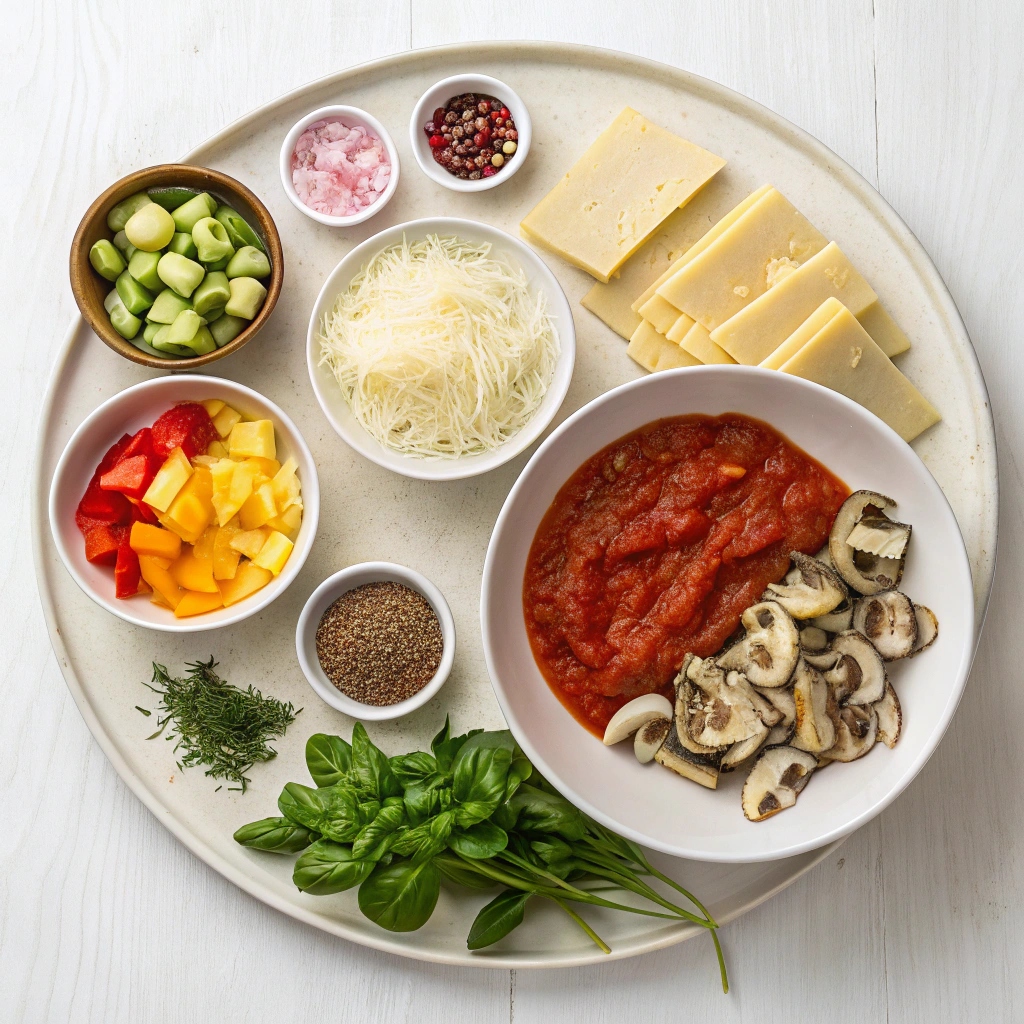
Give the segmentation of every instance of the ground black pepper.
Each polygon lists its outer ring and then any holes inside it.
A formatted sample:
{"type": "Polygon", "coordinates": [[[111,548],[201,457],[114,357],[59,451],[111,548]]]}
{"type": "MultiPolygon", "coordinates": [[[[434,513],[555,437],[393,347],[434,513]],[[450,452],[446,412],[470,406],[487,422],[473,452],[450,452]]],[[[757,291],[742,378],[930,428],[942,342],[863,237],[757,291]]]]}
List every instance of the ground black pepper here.
{"type": "Polygon", "coordinates": [[[419,593],[399,583],[387,581],[366,584],[345,593],[330,606],[321,618],[316,634],[316,646],[319,662],[328,678],[342,693],[354,700],[371,706],[388,706],[410,698],[428,683],[440,665],[443,649],[443,639],[439,620],[430,605],[419,593]]]}

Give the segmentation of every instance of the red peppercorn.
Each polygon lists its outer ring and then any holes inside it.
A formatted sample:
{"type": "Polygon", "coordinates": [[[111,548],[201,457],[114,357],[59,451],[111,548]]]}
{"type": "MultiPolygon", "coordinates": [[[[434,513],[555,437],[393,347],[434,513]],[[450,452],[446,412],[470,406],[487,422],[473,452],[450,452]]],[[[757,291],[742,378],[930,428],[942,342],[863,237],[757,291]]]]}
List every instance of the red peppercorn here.
{"type": "Polygon", "coordinates": [[[506,131],[506,139],[510,141],[518,141],[518,133],[515,129],[511,129],[506,131]]]}
{"type": "Polygon", "coordinates": [[[432,121],[436,124],[442,123],[446,115],[446,111],[443,107],[439,107],[434,110],[432,121]]]}
{"type": "Polygon", "coordinates": [[[507,107],[503,106],[500,111],[500,116],[507,120],[511,115],[510,111],[507,107]]]}
{"type": "Polygon", "coordinates": [[[482,172],[483,177],[489,177],[495,175],[497,172],[497,168],[490,166],[486,166],[482,172]]]}
{"type": "Polygon", "coordinates": [[[446,144],[445,139],[440,134],[433,134],[429,139],[429,146],[434,149],[443,148],[446,144]]]}

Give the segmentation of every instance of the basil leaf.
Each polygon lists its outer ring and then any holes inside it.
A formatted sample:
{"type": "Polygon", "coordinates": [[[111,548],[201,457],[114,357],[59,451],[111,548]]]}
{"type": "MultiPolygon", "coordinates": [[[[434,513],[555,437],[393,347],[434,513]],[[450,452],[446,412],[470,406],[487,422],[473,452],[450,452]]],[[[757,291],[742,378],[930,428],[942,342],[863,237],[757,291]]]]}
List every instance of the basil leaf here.
{"type": "Polygon", "coordinates": [[[471,950],[477,950],[493,944],[510,933],[523,922],[525,915],[525,906],[532,893],[509,889],[500,894],[480,910],[470,929],[466,946],[471,950]]]}
{"type": "Polygon", "coordinates": [[[285,854],[301,852],[317,838],[317,834],[304,826],[295,824],[286,817],[270,817],[244,825],[235,832],[233,838],[241,845],[254,849],[285,854]]]}
{"type": "Polygon", "coordinates": [[[389,759],[391,770],[404,788],[421,781],[437,772],[437,763],[434,757],[424,752],[416,752],[404,755],[398,755],[389,759]]]}
{"type": "Polygon", "coordinates": [[[352,739],[352,756],[351,777],[354,784],[366,794],[380,800],[390,796],[402,795],[402,787],[392,771],[387,757],[369,738],[362,723],[356,722],[353,728],[352,739]]]}
{"type": "Polygon", "coordinates": [[[446,777],[436,773],[420,782],[411,784],[405,788],[404,802],[410,823],[414,825],[420,824],[446,808],[441,806],[441,792],[446,789],[447,785],[446,777]]]}
{"type": "Polygon", "coordinates": [[[404,807],[400,805],[382,808],[375,818],[361,829],[352,847],[354,857],[378,860],[392,846],[396,838],[395,834],[404,822],[405,816],[404,807]]]}
{"type": "Polygon", "coordinates": [[[432,741],[431,748],[440,771],[447,772],[451,769],[455,757],[463,745],[471,738],[481,733],[483,729],[472,730],[462,736],[450,737],[450,722],[447,715],[445,725],[432,741]]]}
{"type": "Polygon", "coordinates": [[[376,811],[367,815],[360,807],[355,790],[344,782],[315,792],[320,795],[324,810],[320,822],[319,830],[326,837],[337,842],[348,843],[352,842],[366,823],[371,820],[376,811]]]}
{"type": "Polygon", "coordinates": [[[305,751],[307,767],[317,787],[327,787],[342,781],[346,778],[351,767],[351,746],[341,737],[323,734],[314,734],[307,741],[305,751]]]}
{"type": "Polygon", "coordinates": [[[314,831],[323,832],[322,827],[325,809],[321,791],[296,783],[287,783],[278,799],[278,806],[281,812],[288,820],[314,831]]]}
{"type": "Polygon", "coordinates": [[[518,745],[516,744],[514,750],[506,784],[505,799],[510,799],[522,783],[530,778],[534,770],[532,764],[518,745]]]}
{"type": "Polygon", "coordinates": [[[443,878],[455,884],[465,887],[484,890],[494,888],[498,883],[486,876],[479,873],[460,859],[447,855],[440,855],[435,857],[433,862],[438,868],[443,878]]]}
{"type": "Polygon", "coordinates": [[[369,919],[383,928],[397,932],[413,931],[421,927],[430,917],[436,905],[440,889],[440,871],[430,860],[422,863],[397,862],[388,866],[378,866],[359,888],[358,899],[360,910],[369,919]]]}
{"type": "Polygon", "coordinates": [[[569,840],[581,840],[586,831],[586,818],[575,806],[560,796],[523,783],[509,802],[510,807],[516,814],[516,826],[519,830],[527,832],[555,833],[569,840]]]}
{"type": "Polygon", "coordinates": [[[511,763],[514,743],[510,733],[504,732],[481,733],[466,742],[460,750],[453,764],[452,796],[457,806],[457,821],[460,826],[467,827],[490,817],[505,798],[506,781],[511,763]]]}
{"type": "Polygon", "coordinates": [[[327,895],[343,891],[358,885],[368,877],[374,868],[373,862],[354,858],[350,848],[327,840],[322,840],[310,846],[296,861],[293,874],[293,882],[302,891],[317,895],[327,895]]]}
{"type": "Polygon", "coordinates": [[[488,821],[483,821],[463,831],[453,832],[448,839],[448,846],[457,853],[467,858],[483,860],[494,856],[504,850],[508,844],[508,835],[504,830],[488,821]]]}
{"type": "Polygon", "coordinates": [[[447,810],[420,824],[401,833],[391,846],[391,851],[400,856],[410,857],[416,862],[427,860],[446,849],[448,839],[454,827],[455,814],[447,810]]]}

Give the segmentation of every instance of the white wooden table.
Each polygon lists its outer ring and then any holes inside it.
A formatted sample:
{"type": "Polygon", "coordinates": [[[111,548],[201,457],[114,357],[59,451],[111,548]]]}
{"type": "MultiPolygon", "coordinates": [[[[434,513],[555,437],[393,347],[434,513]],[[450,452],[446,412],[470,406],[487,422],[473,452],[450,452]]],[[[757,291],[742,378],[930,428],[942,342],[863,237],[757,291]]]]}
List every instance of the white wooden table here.
{"type": "Polygon", "coordinates": [[[649,1019],[744,1021],[1024,1020],[1021,901],[1024,891],[1024,745],[1012,730],[1024,719],[1019,612],[1010,614],[1024,569],[1024,484],[1017,456],[1024,434],[1018,384],[1024,377],[1023,118],[1024,5],[1003,0],[688,0],[595,0],[587,5],[559,0],[286,0],[146,0],[5,0],[0,85],[4,106],[0,175],[4,248],[0,274],[4,369],[0,376],[0,655],[0,1021],[179,1022],[197,1020],[480,1024],[649,1019]],[[181,848],[121,783],[88,733],[65,688],[47,639],[36,595],[28,534],[28,479],[40,399],[57,347],[75,310],[66,272],[68,246],[80,215],[102,187],[135,167],[174,159],[247,110],[316,77],[373,57],[456,40],[529,37],[595,44],[639,53],[710,77],[759,100],[822,139],[874,183],[922,240],[948,283],[976,346],[990,387],[1002,457],[1001,557],[987,627],[963,705],[938,753],[900,801],[796,885],[723,932],[734,992],[721,996],[709,942],[690,942],[658,954],[597,968],[549,972],[469,971],[413,963],[325,936],[255,903],[181,848]]]}

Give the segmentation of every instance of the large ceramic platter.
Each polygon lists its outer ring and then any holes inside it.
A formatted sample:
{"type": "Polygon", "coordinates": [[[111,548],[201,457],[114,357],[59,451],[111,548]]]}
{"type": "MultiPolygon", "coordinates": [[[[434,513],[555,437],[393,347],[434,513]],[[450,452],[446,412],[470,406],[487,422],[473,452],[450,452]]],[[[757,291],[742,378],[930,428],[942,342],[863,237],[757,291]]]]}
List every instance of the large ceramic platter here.
{"type": "MultiPolygon", "coordinates": [[[[154,374],[115,355],[79,319],[70,328],[42,410],[34,512],[36,563],[42,602],[57,659],[86,723],[121,776],[167,828],[195,854],[249,893],[299,920],[356,942],[419,959],[480,966],[566,966],[607,960],[572,926],[537,906],[524,926],[482,955],[467,953],[464,937],[481,898],[447,891],[425,929],[401,936],[379,930],[360,915],[352,893],[319,898],[298,893],[290,883],[290,860],[245,850],[230,839],[239,824],[269,814],[284,781],[305,779],[301,751],[313,731],[350,732],[352,721],[323,704],[305,683],[294,654],[294,629],[303,602],[323,578],[345,565],[370,559],[404,563],[423,573],[444,591],[454,614],[459,640],[453,674],[436,698],[405,720],[371,726],[371,735],[390,753],[426,743],[449,712],[459,729],[502,725],[482,657],[478,607],[485,550],[497,513],[532,449],[491,474],[438,484],[401,477],[360,457],[339,440],[314,399],[305,365],[305,334],[310,310],[327,275],[349,249],[390,224],[438,214],[482,220],[515,234],[520,218],[553,184],[591,140],[626,104],[729,160],[718,186],[722,211],[767,180],[779,188],[855,261],[915,344],[901,366],[943,413],[944,421],[914,446],[952,503],[970,558],[980,623],[994,571],[997,489],[994,437],[986,390],[971,343],[941,278],[913,235],[869,185],[824,146],[757,104],[693,75],[631,56],[563,45],[487,43],[408,53],[351,69],[285,96],[226,128],[184,158],[228,172],[256,191],[275,217],[289,256],[286,284],[274,316],[255,341],[212,369],[268,396],[293,418],[316,457],[322,486],[319,534],[306,565],[288,591],[266,610],[242,623],[196,637],[151,632],[117,620],[83,594],[61,564],[46,525],[46,497],[54,466],[76,425],[104,399],[154,374]],[[144,739],[153,728],[134,705],[152,706],[144,686],[153,659],[172,666],[213,654],[230,681],[255,686],[304,708],[272,762],[255,770],[248,794],[219,791],[197,770],[178,772],[170,744],[144,739]],[[386,210],[357,228],[339,231],[316,224],[290,205],[281,188],[276,157],[284,134],[304,112],[331,103],[353,104],[376,114],[396,140],[403,165],[401,186],[386,210]],[[431,181],[416,168],[406,135],[410,112],[420,94],[441,78],[460,72],[490,72],[512,85],[531,109],[536,134],[527,165],[499,188],[480,194],[454,194],[431,181]],[[572,109],[571,124],[557,112],[572,109]]],[[[700,894],[720,922],[732,920],[792,882],[830,851],[826,849],[770,863],[725,866],[659,858],[661,865],[700,894]]],[[[556,422],[602,393],[641,374],[620,340],[578,304],[591,283],[584,274],[549,258],[577,319],[577,360],[573,381],[556,422]]],[[[619,958],[677,943],[697,931],[684,926],[608,918],[597,927],[619,958]]]]}

